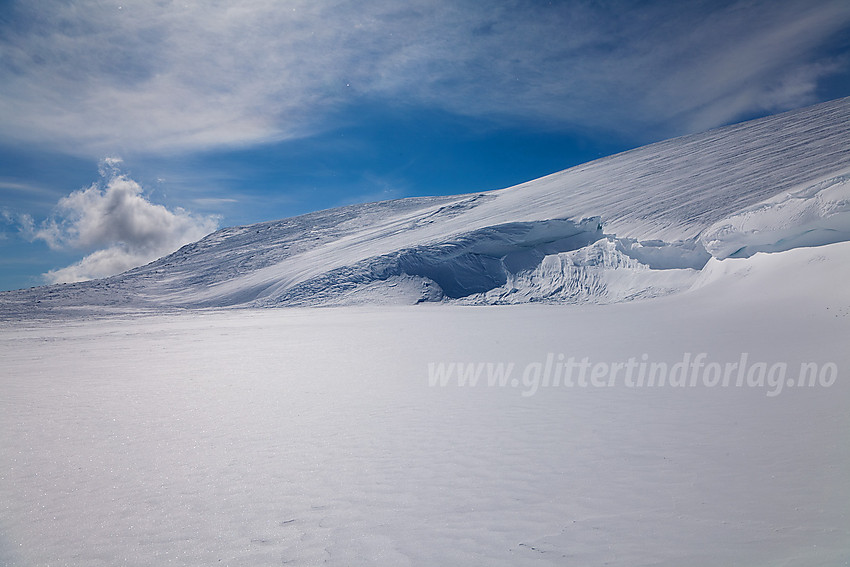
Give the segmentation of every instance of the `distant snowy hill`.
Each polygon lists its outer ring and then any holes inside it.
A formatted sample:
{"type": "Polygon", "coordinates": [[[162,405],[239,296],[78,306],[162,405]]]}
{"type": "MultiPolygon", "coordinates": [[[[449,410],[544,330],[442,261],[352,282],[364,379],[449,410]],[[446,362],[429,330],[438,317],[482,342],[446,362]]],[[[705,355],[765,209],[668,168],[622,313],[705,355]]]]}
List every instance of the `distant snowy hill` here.
{"type": "Polygon", "coordinates": [[[160,260],[109,279],[0,293],[0,429],[5,433],[0,454],[0,565],[232,565],[436,565],[670,567],[847,565],[850,549],[849,349],[850,323],[850,98],[811,108],[649,146],[500,191],[362,204],[256,225],[221,230],[160,260]],[[526,303],[499,308],[465,307],[466,304],[526,303]]]}
{"type": "Polygon", "coordinates": [[[298,306],[447,301],[481,304],[536,302],[612,302],[671,294],[691,287],[710,258],[721,259],[850,240],[850,97],[804,109],[655,144],[582,165],[507,189],[448,197],[412,198],[344,207],[277,221],[220,230],[153,263],[107,279],[0,293],[2,315],[74,307],[117,306],[134,308],[243,306],[247,307],[298,306]]]}

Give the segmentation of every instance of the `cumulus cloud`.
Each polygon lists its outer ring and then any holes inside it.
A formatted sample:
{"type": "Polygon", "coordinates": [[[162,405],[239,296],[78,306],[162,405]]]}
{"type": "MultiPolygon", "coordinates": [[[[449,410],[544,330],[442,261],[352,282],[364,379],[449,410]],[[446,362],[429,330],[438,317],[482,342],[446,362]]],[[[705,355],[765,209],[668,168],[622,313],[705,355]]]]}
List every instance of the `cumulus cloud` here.
{"type": "Polygon", "coordinates": [[[46,272],[43,276],[49,284],[80,282],[110,276],[149,262],[154,258],[141,254],[135,254],[119,244],[108,248],[96,251],[86,256],[82,260],[66,267],[46,272]]]}
{"type": "Polygon", "coordinates": [[[356,100],[389,100],[434,106],[458,113],[632,131],[645,125],[668,121],[672,130],[692,130],[730,121],[742,114],[809,104],[821,80],[848,67],[822,48],[850,24],[850,5],[844,0],[762,0],[671,2],[558,2],[508,1],[486,4],[440,0],[377,0],[367,3],[350,0],[255,0],[203,2],[167,1],[108,4],[93,0],[44,4],[22,0],[5,5],[0,31],[1,130],[6,139],[47,142],[75,152],[100,155],[114,148],[158,152],[260,142],[299,136],[323,127],[331,112],[356,100]]]}
{"type": "Polygon", "coordinates": [[[152,261],[204,236],[217,228],[218,218],[211,216],[198,216],[179,208],[172,210],[148,200],[141,186],[118,170],[119,160],[113,158],[102,162],[101,169],[104,178],[99,182],[70,194],[60,200],[52,217],[36,227],[31,225],[32,238],[42,240],[54,249],[77,249],[91,252],[78,262],[70,266],[48,272],[45,276],[50,283],[74,282],[109,276],[152,261]]]}

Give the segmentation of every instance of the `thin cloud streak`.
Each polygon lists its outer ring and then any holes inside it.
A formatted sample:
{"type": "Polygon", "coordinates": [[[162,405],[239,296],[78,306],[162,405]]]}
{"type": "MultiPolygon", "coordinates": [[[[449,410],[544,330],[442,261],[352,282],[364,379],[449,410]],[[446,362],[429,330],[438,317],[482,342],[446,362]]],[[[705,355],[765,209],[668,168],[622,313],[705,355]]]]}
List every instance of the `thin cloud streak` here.
{"type": "MultiPolygon", "coordinates": [[[[816,55],[826,39],[837,34],[850,23],[850,5],[845,2],[801,3],[775,3],[753,2],[733,5],[722,11],[709,15],[685,35],[680,32],[673,40],[672,51],[680,54],[680,61],[672,67],[673,72],[663,75],[656,71],[651,74],[659,78],[655,88],[649,90],[646,99],[652,114],[669,113],[673,121],[691,132],[703,130],[732,121],[749,113],[770,113],[817,103],[816,92],[819,80],[846,69],[846,59],[816,55]]],[[[675,22],[675,29],[687,30],[686,21],[675,22]]]]}
{"type": "Polygon", "coordinates": [[[73,153],[99,156],[112,151],[170,152],[255,144],[298,137],[324,128],[332,112],[361,100],[380,100],[437,107],[460,114],[631,134],[650,127],[679,134],[722,124],[749,113],[776,111],[812,103],[820,80],[844,69],[844,62],[818,54],[825,42],[850,24],[850,6],[843,0],[817,2],[699,2],[682,5],[659,2],[639,6],[615,2],[602,9],[597,3],[573,2],[547,6],[534,2],[503,2],[484,10],[476,3],[419,0],[410,2],[297,1],[191,2],[132,3],[123,7],[82,0],[44,8],[41,3],[14,3],[0,32],[0,46],[5,54],[0,65],[2,131],[6,140],[46,144],[73,153]]]}

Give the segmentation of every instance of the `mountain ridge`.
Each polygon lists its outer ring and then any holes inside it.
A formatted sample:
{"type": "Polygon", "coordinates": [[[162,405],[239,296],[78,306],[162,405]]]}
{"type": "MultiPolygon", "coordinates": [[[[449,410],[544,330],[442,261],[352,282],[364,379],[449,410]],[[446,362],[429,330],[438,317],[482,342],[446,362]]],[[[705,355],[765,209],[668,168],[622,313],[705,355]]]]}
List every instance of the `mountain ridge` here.
{"type": "Polygon", "coordinates": [[[602,303],[668,294],[687,289],[710,257],[723,258],[850,240],[850,97],[810,107],[660,142],[587,163],[508,188],[443,197],[418,197],[352,205],[252,225],[224,228],[161,259],[107,279],[0,293],[0,311],[88,306],[165,307],[258,307],[449,301],[483,304],[537,301],[602,303]]]}

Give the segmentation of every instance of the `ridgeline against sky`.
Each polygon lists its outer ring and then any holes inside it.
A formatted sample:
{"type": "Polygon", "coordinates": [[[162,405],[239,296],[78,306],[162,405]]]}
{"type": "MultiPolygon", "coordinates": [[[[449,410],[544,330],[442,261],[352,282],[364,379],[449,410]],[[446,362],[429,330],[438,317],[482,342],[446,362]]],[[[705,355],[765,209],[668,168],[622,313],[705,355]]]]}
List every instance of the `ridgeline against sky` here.
{"type": "Polygon", "coordinates": [[[6,2],[0,19],[0,290],[39,284],[84,257],[97,259],[89,273],[74,274],[74,278],[104,276],[159,257],[219,226],[257,222],[348,203],[417,195],[444,195],[506,187],[589,160],[654,141],[850,95],[850,5],[846,1],[664,2],[501,2],[491,3],[424,1],[404,2],[256,1],[204,3],[164,2],[105,3],[82,0],[67,2],[6,2]]]}

